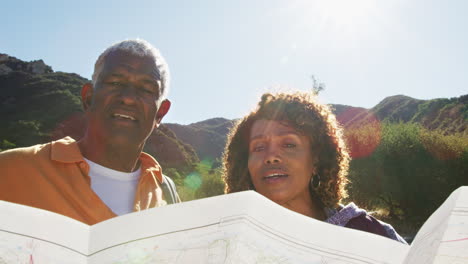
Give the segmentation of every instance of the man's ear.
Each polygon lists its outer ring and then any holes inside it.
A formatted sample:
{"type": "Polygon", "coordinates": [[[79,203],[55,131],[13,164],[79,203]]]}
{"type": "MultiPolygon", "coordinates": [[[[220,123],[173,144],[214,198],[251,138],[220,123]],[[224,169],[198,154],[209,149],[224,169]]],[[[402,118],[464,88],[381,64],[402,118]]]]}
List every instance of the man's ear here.
{"type": "Polygon", "coordinates": [[[83,85],[81,92],[82,105],[85,112],[90,106],[92,101],[93,91],[93,86],[91,83],[87,83],[83,85]]]}
{"type": "Polygon", "coordinates": [[[171,104],[171,102],[167,99],[166,99],[162,101],[160,106],[157,112],[156,117],[156,121],[155,128],[157,128],[161,122],[163,117],[166,115],[170,108],[171,104]]]}

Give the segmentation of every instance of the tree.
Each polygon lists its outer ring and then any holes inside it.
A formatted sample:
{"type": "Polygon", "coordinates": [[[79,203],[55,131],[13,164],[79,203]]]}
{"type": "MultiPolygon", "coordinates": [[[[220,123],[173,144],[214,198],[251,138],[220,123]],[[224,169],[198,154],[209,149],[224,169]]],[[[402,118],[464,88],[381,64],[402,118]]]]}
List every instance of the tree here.
{"type": "Polygon", "coordinates": [[[317,96],[321,91],[325,90],[325,84],[320,82],[319,81],[315,76],[316,75],[311,75],[312,83],[312,91],[315,96],[317,96]]]}

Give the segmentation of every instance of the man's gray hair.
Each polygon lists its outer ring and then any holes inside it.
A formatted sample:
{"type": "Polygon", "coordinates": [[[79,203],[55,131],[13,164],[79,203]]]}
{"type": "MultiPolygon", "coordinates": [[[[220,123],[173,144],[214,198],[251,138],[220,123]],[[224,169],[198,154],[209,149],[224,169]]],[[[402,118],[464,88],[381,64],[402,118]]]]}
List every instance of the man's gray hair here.
{"type": "Polygon", "coordinates": [[[116,51],[120,51],[127,52],[133,55],[141,57],[146,57],[151,58],[154,62],[160,76],[161,86],[160,96],[159,99],[166,98],[169,88],[169,82],[170,78],[169,69],[167,64],[165,60],[157,49],[148,42],[142,39],[135,39],[131,40],[126,40],[116,43],[109,47],[100,55],[95,64],[94,71],[92,77],[93,88],[96,86],[97,79],[104,65],[104,63],[108,55],[116,51]]]}

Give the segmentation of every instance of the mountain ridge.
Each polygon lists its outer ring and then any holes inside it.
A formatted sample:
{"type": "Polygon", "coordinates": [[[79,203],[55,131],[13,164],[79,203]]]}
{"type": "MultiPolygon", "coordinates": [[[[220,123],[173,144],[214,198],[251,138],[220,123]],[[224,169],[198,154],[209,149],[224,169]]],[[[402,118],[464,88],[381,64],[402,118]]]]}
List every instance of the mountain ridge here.
{"type": "MultiPolygon", "coordinates": [[[[79,140],[84,131],[84,119],[82,112],[80,97],[81,85],[90,81],[74,73],[56,72],[41,60],[25,62],[9,55],[0,53],[0,109],[0,115],[5,124],[0,130],[1,149],[37,144],[69,135],[79,140]]],[[[388,96],[371,109],[338,104],[330,105],[345,130],[375,122],[408,122],[417,123],[431,130],[443,130],[445,134],[461,133],[466,134],[468,121],[468,95],[451,98],[440,98],[429,100],[416,99],[403,95],[388,96]]],[[[154,131],[144,149],[160,160],[163,167],[174,168],[187,172],[193,164],[202,160],[216,161],[221,157],[229,130],[238,119],[232,120],[220,117],[215,117],[185,125],[174,123],[163,123],[159,129],[154,131]]]]}

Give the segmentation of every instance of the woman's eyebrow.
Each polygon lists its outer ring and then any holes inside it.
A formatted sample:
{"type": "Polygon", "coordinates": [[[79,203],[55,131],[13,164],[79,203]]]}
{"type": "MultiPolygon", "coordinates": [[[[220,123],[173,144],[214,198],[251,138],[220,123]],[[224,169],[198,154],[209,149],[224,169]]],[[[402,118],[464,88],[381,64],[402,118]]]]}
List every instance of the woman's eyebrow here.
{"type": "MultiPolygon", "coordinates": [[[[292,130],[294,131],[284,131],[274,135],[272,136],[278,137],[282,137],[290,135],[299,136],[300,136],[299,132],[292,130]]],[[[250,138],[250,141],[259,139],[266,138],[266,135],[264,134],[258,134],[250,138]]]]}
{"type": "Polygon", "coordinates": [[[291,135],[300,136],[300,133],[294,130],[290,131],[285,131],[281,132],[276,136],[284,136],[291,135]]]}
{"type": "Polygon", "coordinates": [[[250,141],[256,140],[267,137],[263,134],[259,134],[257,135],[256,135],[250,138],[250,141]]]}

